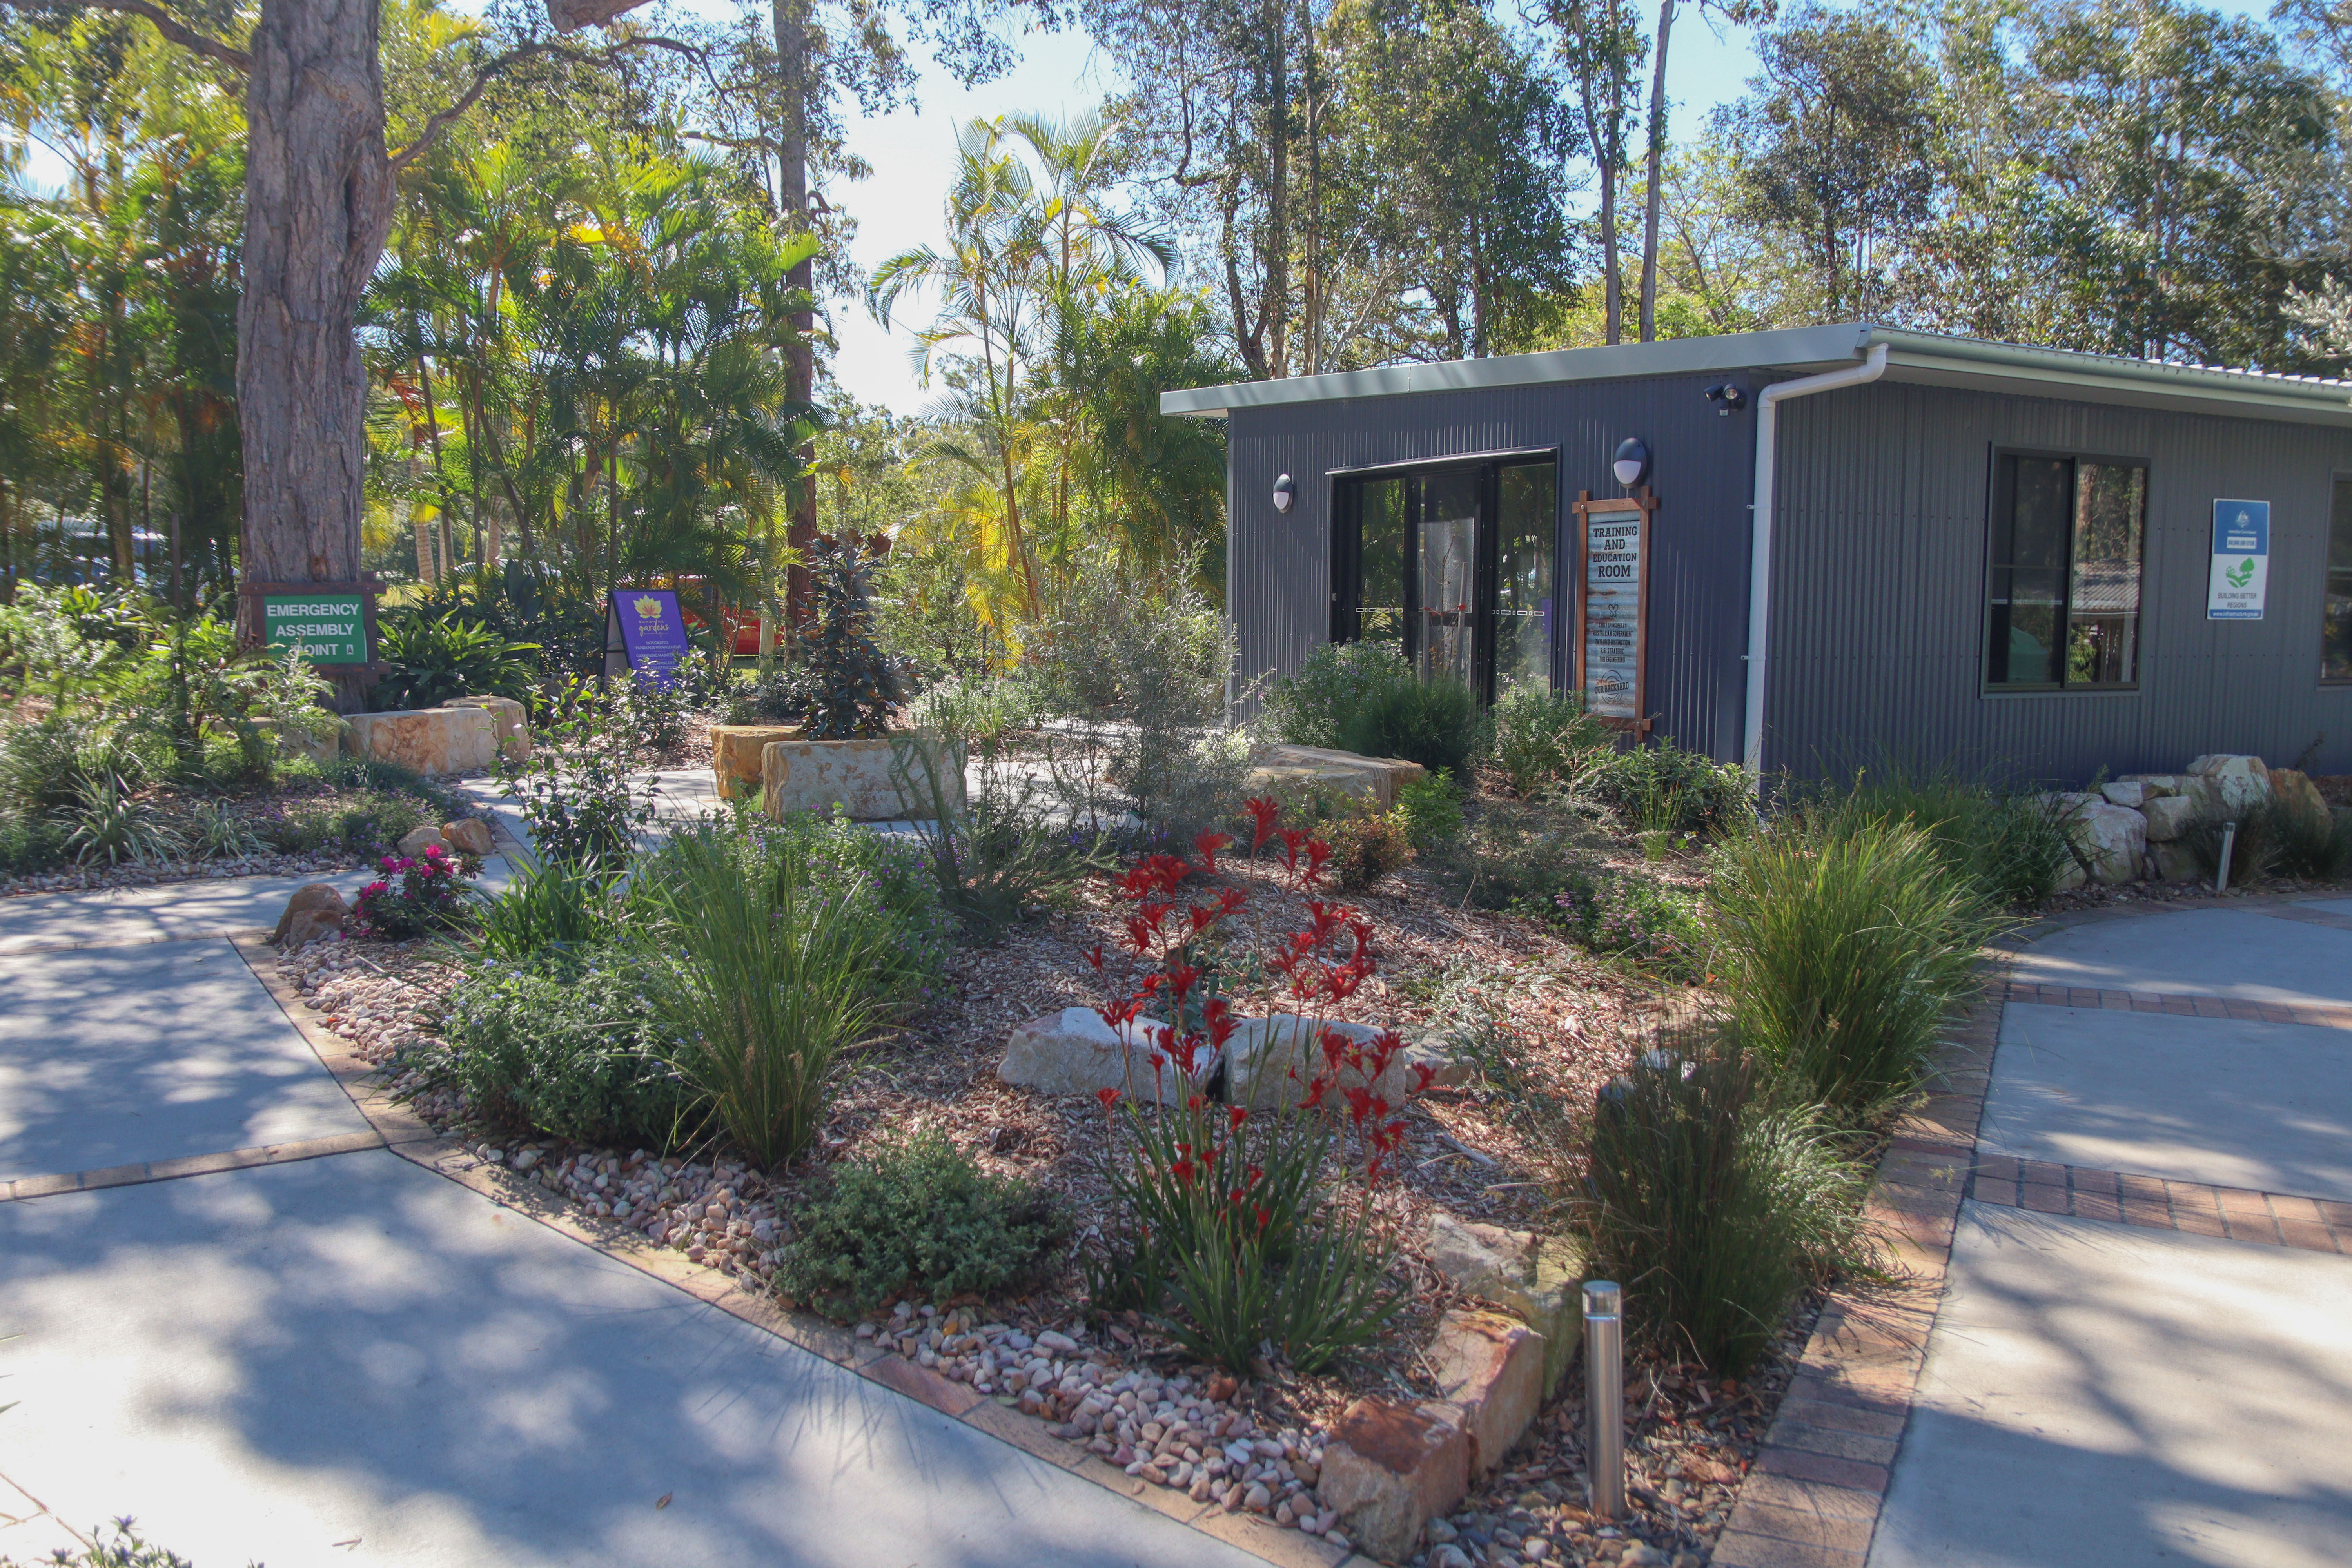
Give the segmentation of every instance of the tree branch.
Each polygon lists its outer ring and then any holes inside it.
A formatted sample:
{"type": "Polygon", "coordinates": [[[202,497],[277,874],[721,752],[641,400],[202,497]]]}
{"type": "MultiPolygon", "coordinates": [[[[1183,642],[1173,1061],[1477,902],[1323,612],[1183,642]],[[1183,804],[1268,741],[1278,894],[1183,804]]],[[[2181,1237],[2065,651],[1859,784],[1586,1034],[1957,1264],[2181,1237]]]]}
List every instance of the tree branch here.
{"type": "MultiPolygon", "coordinates": [[[[432,146],[447,126],[470,109],[496,79],[524,60],[544,55],[583,65],[609,62],[625,49],[641,47],[666,48],[687,56],[708,68],[708,53],[696,46],[662,37],[649,35],[624,39],[602,50],[582,53],[558,42],[541,41],[526,44],[493,58],[479,68],[463,94],[449,106],[430,117],[414,142],[387,160],[390,172],[395,176],[432,146]]],[[[92,0],[103,4],[141,4],[143,0],[92,0]]]]}
{"type": "Polygon", "coordinates": [[[148,0],[79,0],[86,8],[134,16],[149,21],[166,40],[243,72],[250,69],[251,58],[248,52],[189,28],[148,0]]]}

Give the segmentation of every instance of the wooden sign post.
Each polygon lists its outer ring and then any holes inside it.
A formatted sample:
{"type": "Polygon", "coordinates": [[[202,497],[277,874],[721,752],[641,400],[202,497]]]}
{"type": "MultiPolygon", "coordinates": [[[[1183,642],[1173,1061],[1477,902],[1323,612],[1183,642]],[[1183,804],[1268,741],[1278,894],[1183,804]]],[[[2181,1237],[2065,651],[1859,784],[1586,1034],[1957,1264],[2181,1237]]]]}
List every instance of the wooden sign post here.
{"type": "Polygon", "coordinates": [[[1640,736],[1651,728],[1646,707],[1646,616],[1650,535],[1657,501],[1646,485],[1636,496],[1595,500],[1583,490],[1571,509],[1578,518],[1577,637],[1573,651],[1574,684],[1592,716],[1640,736]]]}

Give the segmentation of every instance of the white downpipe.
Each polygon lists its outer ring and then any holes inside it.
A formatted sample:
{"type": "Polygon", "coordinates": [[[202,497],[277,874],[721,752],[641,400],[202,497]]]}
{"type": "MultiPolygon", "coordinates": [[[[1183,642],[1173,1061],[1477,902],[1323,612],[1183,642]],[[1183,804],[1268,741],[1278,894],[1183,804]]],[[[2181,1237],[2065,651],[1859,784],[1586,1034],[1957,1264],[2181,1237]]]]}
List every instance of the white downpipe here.
{"type": "Polygon", "coordinates": [[[1876,381],[1887,364],[1888,344],[1872,344],[1863,363],[1765,386],[1758,397],[1752,521],[1745,714],[1744,762],[1750,773],[1750,790],[1759,787],[1764,721],[1776,468],[1777,407],[1780,401],[1876,381]]]}

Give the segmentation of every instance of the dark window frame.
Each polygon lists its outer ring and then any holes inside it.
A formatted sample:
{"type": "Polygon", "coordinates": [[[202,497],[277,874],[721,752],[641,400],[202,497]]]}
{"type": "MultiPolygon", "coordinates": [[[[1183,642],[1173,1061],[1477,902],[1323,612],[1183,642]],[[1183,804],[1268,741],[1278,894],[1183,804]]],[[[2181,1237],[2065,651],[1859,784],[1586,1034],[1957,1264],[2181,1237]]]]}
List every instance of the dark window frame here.
{"type": "Polygon", "coordinates": [[[1361,500],[1366,485],[1393,479],[1405,486],[1403,526],[1408,551],[1402,572],[1403,651],[1409,664],[1417,658],[1421,623],[1420,584],[1410,549],[1423,521],[1421,479],[1428,476],[1469,470],[1477,473],[1473,689],[1489,707],[1496,699],[1496,637],[1501,475],[1506,468],[1549,464],[1553,471],[1552,563],[1554,605],[1548,658],[1550,690],[1563,690],[1563,658],[1574,631],[1558,606],[1569,549],[1560,478],[1563,454],[1553,448],[1512,448],[1327,470],[1327,480],[1332,485],[1328,638],[1334,644],[1360,639],[1361,629],[1355,586],[1360,582],[1362,537],[1361,500]]]}
{"type": "Polygon", "coordinates": [[[2147,457],[2071,448],[1995,445],[1990,450],[1987,478],[1983,552],[1978,620],[1980,642],[1976,663],[1980,698],[2114,697],[2137,695],[2144,689],[2144,670],[2147,662],[2148,598],[2157,508],[2156,467],[2147,457]],[[2013,488],[2004,484],[2005,466],[2011,459],[2062,461],[2073,466],[2074,487],[2069,510],[2068,560],[2063,573],[2065,598],[2061,601],[2061,632],[2056,640],[2062,678],[2057,683],[1995,682],[1990,679],[1995,574],[2000,570],[1994,554],[2002,506],[2013,503],[2013,488]],[[2074,682],[2063,679],[2074,574],[2074,513],[2080,501],[2080,467],[2086,465],[2137,468],[2143,475],[2138,605],[2136,613],[2134,673],[2132,680],[2118,682],[2074,682]]]}
{"type": "MultiPolygon", "coordinates": [[[[2336,508],[2338,490],[2352,486],[2352,472],[2337,471],[2332,475],[2328,526],[2322,539],[2321,584],[2319,607],[2321,645],[2317,683],[2323,688],[2340,689],[2352,686],[2352,664],[2343,675],[2329,675],[2327,666],[2327,615],[2329,601],[2336,596],[2334,580],[2338,574],[2333,566],[2336,520],[2336,508]]],[[[2346,597],[2352,597],[2352,581],[2347,581],[2346,597]]],[[[2275,552],[2275,534],[2272,542],[2275,552]]]]}

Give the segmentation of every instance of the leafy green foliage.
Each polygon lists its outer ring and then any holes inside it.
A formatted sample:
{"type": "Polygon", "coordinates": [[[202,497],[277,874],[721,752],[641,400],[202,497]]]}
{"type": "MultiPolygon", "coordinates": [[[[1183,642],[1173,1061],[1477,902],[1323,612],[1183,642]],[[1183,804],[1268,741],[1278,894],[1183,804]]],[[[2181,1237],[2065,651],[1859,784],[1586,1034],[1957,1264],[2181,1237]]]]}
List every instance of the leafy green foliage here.
{"type": "Polygon", "coordinates": [[[119,776],[104,773],[84,776],[78,784],[74,803],[56,809],[52,815],[68,828],[64,847],[81,862],[111,865],[168,859],[182,852],[183,841],[153,805],[137,799],[131,786],[119,776]]]}
{"type": "Polygon", "coordinates": [[[890,718],[911,694],[903,663],[876,642],[869,579],[870,565],[854,540],[818,546],[811,562],[815,610],[810,624],[802,628],[795,706],[811,739],[830,740],[880,737],[887,732],[890,718]]]}
{"type": "Polygon", "coordinates": [[[1486,742],[1486,722],[1476,696],[1466,684],[1447,677],[1375,685],[1339,724],[1339,749],[1367,756],[1401,758],[1456,777],[1468,777],[1486,742]]]}
{"type": "Polygon", "coordinates": [[[380,628],[379,657],[391,671],[372,689],[371,699],[380,710],[434,708],[462,696],[498,695],[524,700],[534,691],[538,673],[534,663],[523,656],[536,651],[535,645],[511,642],[477,622],[459,618],[455,611],[435,616],[414,614],[388,616],[380,628]]]}
{"type": "Polygon", "coordinates": [[[1597,760],[1584,776],[1586,791],[1643,831],[1672,835],[1713,834],[1738,827],[1752,818],[1753,809],[1747,772],[1737,764],[1718,763],[1700,753],[1664,742],[1617,751],[1597,760]]]}
{"type": "Polygon", "coordinates": [[[1431,851],[1457,841],[1464,832],[1465,819],[1461,794],[1449,774],[1440,772],[1405,782],[1399,787],[1393,814],[1416,852],[1431,851]]]}
{"type": "Polygon", "coordinates": [[[1585,886],[1564,890],[1554,897],[1560,919],[1578,943],[1597,953],[1627,957],[1653,966],[1671,979],[1694,984],[1705,975],[1706,940],[1696,897],[1638,876],[1605,872],[1585,886]]]}
{"type": "Polygon", "coordinates": [[[383,788],[265,808],[252,814],[256,832],[275,847],[292,853],[307,853],[332,847],[361,852],[388,850],[413,829],[440,818],[431,805],[414,794],[383,788]]]}
{"type": "Polygon", "coordinates": [[[1801,1290],[1836,1271],[1868,1267],[1875,1253],[1858,1223],[1868,1173],[1840,1156],[1805,1111],[1771,1110],[1759,1101],[1756,1063],[1718,1042],[1675,1042],[1682,1047],[1653,1049],[1599,1093],[1589,1136],[1584,1184],[1576,1213],[1590,1243],[1590,1270],[1624,1284],[1628,1325],[1672,1354],[1690,1353],[1721,1374],[1742,1375],[1774,1336],[1801,1290]]]}
{"type": "Polygon", "coordinates": [[[1550,692],[1522,685],[1505,694],[1490,710],[1494,731],[1493,764],[1515,795],[1528,800],[1570,784],[1613,750],[1615,731],[1588,712],[1580,694],[1550,692]]]}
{"type": "Polygon", "coordinates": [[[1563,813],[1503,801],[1488,801],[1444,858],[1444,867],[1461,899],[1475,908],[1509,910],[1542,919],[1558,919],[1559,894],[1587,889],[1606,847],[1599,831],[1590,823],[1563,813]]]}
{"type": "Polygon", "coordinates": [[[651,789],[632,777],[635,737],[624,705],[583,685],[568,693],[568,703],[543,721],[532,754],[519,762],[500,754],[496,770],[502,792],[517,798],[540,857],[585,868],[617,868],[626,861],[635,835],[653,816],[651,789]]]}
{"type": "Polygon", "coordinates": [[[1341,747],[1340,730],[1375,693],[1412,681],[1412,670],[1397,649],[1382,642],[1362,640],[1316,647],[1295,673],[1276,682],[1265,701],[1264,721],[1276,738],[1289,743],[1330,748],[1341,747]]]}
{"type": "Polygon", "coordinates": [[[487,957],[517,963],[550,948],[591,946],[609,939],[620,912],[612,897],[616,878],[600,867],[564,860],[509,858],[513,870],[507,887],[495,897],[481,900],[476,919],[478,950],[487,957]]]}
{"type": "Polygon", "coordinates": [[[2000,925],[1974,885],[1953,875],[1927,831],[1906,821],[1842,826],[1820,815],[1792,812],[1761,830],[1727,840],[1715,851],[1706,923],[1717,974],[1740,1037],[1791,1090],[1845,1120],[1863,1121],[1916,1091],[1925,1079],[1943,1016],[1978,984],[1978,953],[2000,925]]]}
{"type": "Polygon", "coordinates": [[[68,853],[66,846],[68,828],[50,818],[32,816],[14,808],[0,806],[0,876],[21,876],[48,871],[65,861],[68,853]]]}
{"type": "Polygon", "coordinates": [[[268,847],[242,815],[223,803],[201,800],[189,810],[184,836],[191,854],[204,858],[235,858],[263,853],[268,847]]]}
{"type": "Polygon", "coordinates": [[[1037,1274],[1066,1231],[1065,1223],[1046,1191],[1030,1181],[991,1175],[938,1131],[919,1131],[855,1162],[834,1168],[795,1214],[795,1235],[782,1253],[777,1283],[790,1294],[806,1300],[843,1299],[856,1310],[869,1311],[901,1295],[926,1294],[937,1302],[962,1293],[992,1293],[1037,1274]]]}
{"type": "Polygon", "coordinates": [[[545,949],[520,962],[488,960],[477,964],[451,993],[440,1036],[404,1050],[401,1064],[418,1072],[417,1089],[456,1088],[484,1115],[584,1142],[670,1149],[698,1127],[697,1095],[672,1066],[673,1043],[659,1023],[634,955],[620,948],[592,946],[545,949]]]}
{"type": "Polygon", "coordinates": [[[1410,862],[1414,853],[1411,836],[1395,814],[1363,813],[1342,822],[1330,836],[1331,868],[1340,890],[1350,893],[1364,890],[1410,862]]]}

